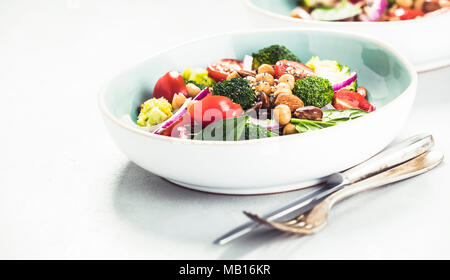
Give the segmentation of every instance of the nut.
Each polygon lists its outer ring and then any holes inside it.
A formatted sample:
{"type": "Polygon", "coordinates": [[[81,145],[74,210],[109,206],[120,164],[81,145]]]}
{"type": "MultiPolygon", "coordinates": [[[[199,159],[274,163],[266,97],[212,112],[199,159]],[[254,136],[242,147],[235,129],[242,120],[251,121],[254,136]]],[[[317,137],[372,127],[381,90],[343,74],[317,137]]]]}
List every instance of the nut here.
{"type": "Polygon", "coordinates": [[[253,115],[257,117],[258,112],[262,107],[262,102],[260,101],[258,102],[256,102],[252,107],[245,111],[245,114],[252,116],[253,115]]]}
{"type": "Polygon", "coordinates": [[[261,108],[267,109],[270,108],[269,98],[267,96],[264,92],[261,92],[260,96],[260,100],[262,104],[261,108]]]}
{"type": "Polygon", "coordinates": [[[266,73],[262,73],[255,76],[257,82],[261,81],[265,81],[266,82],[270,85],[274,85],[274,77],[270,74],[266,73]]]}
{"type": "Polygon", "coordinates": [[[290,123],[286,125],[283,129],[283,130],[282,134],[285,135],[294,134],[299,132],[296,130],[296,126],[290,123]]]}
{"type": "Polygon", "coordinates": [[[287,105],[281,104],[277,106],[276,106],[273,111],[273,118],[278,121],[280,125],[285,125],[289,123],[291,119],[291,113],[290,109],[287,105]]]}
{"type": "Polygon", "coordinates": [[[321,109],[317,107],[313,106],[306,106],[308,107],[304,107],[296,109],[294,113],[293,112],[294,117],[301,119],[305,119],[309,120],[320,121],[322,120],[323,113],[321,109]]]}
{"type": "Polygon", "coordinates": [[[290,108],[291,112],[295,111],[295,110],[304,106],[304,104],[302,100],[296,96],[292,94],[282,93],[280,93],[277,97],[275,101],[275,106],[277,106],[281,104],[287,105],[290,108]]]}
{"type": "Polygon", "coordinates": [[[278,81],[280,82],[278,83],[287,83],[292,91],[293,87],[294,88],[295,83],[295,79],[293,75],[287,74],[285,74],[281,76],[278,81]]]}
{"type": "Polygon", "coordinates": [[[178,93],[174,95],[172,101],[172,108],[175,110],[179,109],[185,102],[186,101],[186,97],[182,94],[180,93],[178,93]]]}
{"type": "Polygon", "coordinates": [[[240,76],[245,78],[246,77],[254,77],[256,74],[252,71],[242,70],[238,70],[237,72],[240,76]]]}
{"type": "Polygon", "coordinates": [[[275,72],[272,66],[267,64],[262,64],[258,69],[258,71],[257,69],[258,74],[267,73],[273,76],[275,76],[275,72]]]}
{"type": "Polygon", "coordinates": [[[237,77],[241,77],[240,76],[236,71],[233,71],[232,73],[227,76],[226,80],[230,80],[237,77]]]}
{"type": "Polygon", "coordinates": [[[194,98],[195,97],[201,92],[201,89],[197,86],[191,83],[189,83],[186,85],[186,89],[189,96],[190,97],[194,98]]]}

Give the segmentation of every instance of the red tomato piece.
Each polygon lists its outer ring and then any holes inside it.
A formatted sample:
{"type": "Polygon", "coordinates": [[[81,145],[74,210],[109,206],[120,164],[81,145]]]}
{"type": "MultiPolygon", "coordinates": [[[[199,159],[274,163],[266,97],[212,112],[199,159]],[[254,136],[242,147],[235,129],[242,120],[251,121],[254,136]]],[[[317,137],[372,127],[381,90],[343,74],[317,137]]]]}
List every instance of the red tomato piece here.
{"type": "Polygon", "coordinates": [[[183,78],[179,72],[175,71],[170,71],[158,79],[153,91],[153,98],[159,98],[163,97],[167,99],[171,104],[174,94],[180,93],[187,97],[189,96],[187,92],[185,83],[183,78]]]}
{"type": "Polygon", "coordinates": [[[411,9],[403,8],[398,8],[394,10],[393,10],[390,15],[391,17],[400,19],[401,20],[408,20],[413,19],[417,17],[423,16],[426,14],[420,10],[411,9]]]}
{"type": "Polygon", "coordinates": [[[281,60],[276,63],[274,68],[275,72],[275,75],[277,79],[281,77],[281,76],[285,74],[289,74],[294,76],[295,80],[305,78],[309,76],[317,76],[313,70],[309,67],[301,63],[293,61],[283,60],[281,60]]]}
{"type": "Polygon", "coordinates": [[[196,122],[201,123],[204,128],[211,123],[222,119],[238,117],[242,112],[242,107],[238,104],[232,102],[229,98],[222,96],[213,96],[208,96],[200,101],[197,102],[190,106],[188,110],[191,118],[196,122]]]}
{"type": "Polygon", "coordinates": [[[360,109],[369,112],[375,111],[375,107],[371,104],[360,94],[356,92],[345,89],[342,89],[335,93],[333,100],[333,105],[336,109],[341,110],[354,108],[355,109],[360,109]]]}
{"type": "Polygon", "coordinates": [[[209,77],[213,78],[216,82],[219,82],[227,78],[227,76],[235,71],[238,71],[243,69],[243,62],[238,60],[232,59],[223,59],[216,62],[214,62],[208,65],[207,68],[208,73],[209,77]]]}

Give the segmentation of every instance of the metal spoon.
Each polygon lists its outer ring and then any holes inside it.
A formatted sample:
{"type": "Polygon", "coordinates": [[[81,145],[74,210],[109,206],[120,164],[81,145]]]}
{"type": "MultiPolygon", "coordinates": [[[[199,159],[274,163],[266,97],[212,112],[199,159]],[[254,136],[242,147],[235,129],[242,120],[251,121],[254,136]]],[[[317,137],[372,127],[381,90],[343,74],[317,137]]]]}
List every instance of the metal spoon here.
{"type": "Polygon", "coordinates": [[[443,153],[437,150],[432,150],[406,162],[398,166],[364,180],[351,184],[332,194],[315,206],[312,210],[293,219],[283,222],[270,221],[248,212],[244,212],[248,217],[255,221],[269,226],[282,231],[298,234],[303,234],[307,235],[316,233],[326,226],[330,210],[337,202],[361,192],[374,189],[388,184],[407,179],[411,177],[419,175],[428,171],[439,165],[443,161],[444,157],[443,153]]]}

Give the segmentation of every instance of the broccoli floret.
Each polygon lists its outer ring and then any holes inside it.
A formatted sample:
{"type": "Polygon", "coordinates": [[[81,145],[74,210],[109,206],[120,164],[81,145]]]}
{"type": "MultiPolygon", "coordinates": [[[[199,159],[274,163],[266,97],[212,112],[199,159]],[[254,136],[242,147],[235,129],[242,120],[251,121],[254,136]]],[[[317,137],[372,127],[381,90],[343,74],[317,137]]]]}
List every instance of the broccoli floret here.
{"type": "Polygon", "coordinates": [[[280,45],[272,45],[262,49],[257,52],[252,54],[253,58],[253,68],[257,69],[260,65],[265,64],[274,65],[277,61],[281,60],[285,60],[294,61],[300,62],[300,59],[288,49],[284,46],[280,45]]]}
{"type": "Polygon", "coordinates": [[[227,97],[231,99],[235,103],[239,104],[244,110],[249,108],[253,106],[256,101],[256,98],[248,80],[243,78],[237,77],[230,80],[224,80],[216,84],[213,89],[213,95],[218,95],[227,97]]]}
{"type": "Polygon", "coordinates": [[[334,95],[334,91],[331,84],[329,80],[324,78],[311,76],[306,78],[297,80],[294,87],[293,92],[298,97],[304,102],[305,106],[315,106],[320,108],[330,103],[334,95]]]}

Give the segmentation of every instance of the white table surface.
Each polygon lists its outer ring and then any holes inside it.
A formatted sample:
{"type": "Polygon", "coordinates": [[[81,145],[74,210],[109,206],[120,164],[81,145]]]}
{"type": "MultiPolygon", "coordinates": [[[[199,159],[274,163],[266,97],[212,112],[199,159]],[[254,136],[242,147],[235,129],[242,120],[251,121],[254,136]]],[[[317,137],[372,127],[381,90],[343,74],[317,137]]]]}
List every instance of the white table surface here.
{"type": "MultiPolygon", "coordinates": [[[[252,27],[239,1],[137,1],[96,1],[78,0],[28,1],[0,1],[0,258],[144,258],[148,259],[173,258],[233,259],[238,258],[273,259],[349,258],[450,258],[450,166],[445,163],[429,173],[416,178],[352,198],[337,206],[326,229],[318,235],[304,238],[274,233],[256,234],[223,247],[211,244],[217,236],[247,219],[239,211],[246,209],[260,213],[290,201],[306,191],[261,196],[228,196],[207,194],[189,190],[171,184],[131,163],[113,144],[106,132],[97,105],[97,92],[110,75],[164,48],[200,36],[252,27]]],[[[423,131],[434,135],[439,148],[450,156],[450,67],[420,75],[418,95],[409,121],[399,134],[399,140],[423,131]]]]}

